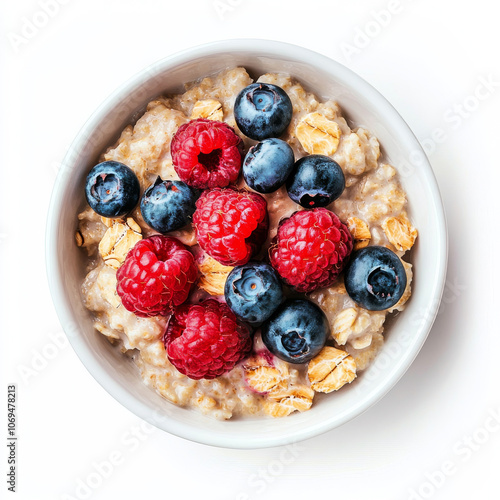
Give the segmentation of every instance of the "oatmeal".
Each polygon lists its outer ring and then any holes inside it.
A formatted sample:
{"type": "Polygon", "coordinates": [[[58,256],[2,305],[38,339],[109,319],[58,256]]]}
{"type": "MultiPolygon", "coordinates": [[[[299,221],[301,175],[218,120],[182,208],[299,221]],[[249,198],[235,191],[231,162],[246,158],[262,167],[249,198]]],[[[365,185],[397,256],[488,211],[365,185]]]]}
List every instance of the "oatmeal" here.
{"type": "MultiPolygon", "coordinates": [[[[353,300],[346,289],[343,273],[331,285],[305,293],[304,297],[321,308],[327,319],[329,334],[326,344],[309,362],[296,364],[287,362],[272,354],[264,342],[259,328],[254,333],[251,350],[231,370],[213,379],[194,379],[182,374],[168,359],[164,337],[169,321],[168,315],[142,317],[126,309],[117,290],[117,273],[131,250],[140,242],[157,233],[144,219],[138,204],[131,212],[119,217],[103,217],[88,207],[78,215],[79,225],[75,242],[88,253],[87,275],[82,285],[83,304],[93,313],[95,328],[122,351],[133,358],[145,383],[172,403],[197,410],[218,419],[228,419],[235,416],[264,415],[283,417],[312,407],[316,393],[333,393],[360,376],[382,347],[384,326],[387,314],[403,310],[411,293],[412,265],[403,259],[406,286],[399,302],[383,310],[372,310],[362,307],[353,300]]],[[[396,168],[382,160],[378,140],[363,128],[350,129],[336,101],[321,102],[291,77],[280,74],[264,74],[256,82],[279,86],[289,96],[293,111],[289,125],[281,138],[291,146],[296,160],[307,155],[325,155],[339,164],[345,177],[345,188],[340,196],[327,206],[348,229],[354,250],[361,250],[375,246],[387,247],[402,259],[414,244],[417,234],[409,216],[406,195],[399,182],[396,168]]],[[[256,143],[241,133],[234,114],[235,101],[238,94],[254,82],[244,68],[234,68],[189,85],[183,94],[157,98],[148,104],[145,112],[134,125],[126,126],[116,144],[103,153],[101,161],[120,162],[131,168],[139,180],[141,195],[160,177],[164,181],[180,181],[172,158],[171,141],[180,127],[197,119],[224,123],[234,128],[243,142],[238,147],[246,151],[256,143]]],[[[234,267],[209,255],[201,248],[193,224],[188,224],[167,233],[188,247],[196,262],[199,278],[190,290],[191,280],[187,280],[188,303],[195,304],[209,297],[224,302],[224,289],[227,277],[234,267]]],[[[259,258],[264,257],[277,234],[280,221],[305,208],[291,200],[283,186],[270,194],[261,194],[267,202],[268,230],[261,243],[259,258]]],[[[234,183],[240,188],[249,189],[240,175],[234,183]]]]}

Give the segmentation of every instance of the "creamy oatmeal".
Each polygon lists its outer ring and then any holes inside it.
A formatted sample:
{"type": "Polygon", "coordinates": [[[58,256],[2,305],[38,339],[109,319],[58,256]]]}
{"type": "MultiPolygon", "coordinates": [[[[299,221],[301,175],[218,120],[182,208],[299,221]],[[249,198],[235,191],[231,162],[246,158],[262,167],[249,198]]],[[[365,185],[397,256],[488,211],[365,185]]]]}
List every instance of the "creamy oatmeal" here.
{"type": "MultiPolygon", "coordinates": [[[[82,290],[84,304],[94,315],[96,329],[135,361],[146,384],[173,403],[198,410],[219,419],[228,419],[234,416],[257,415],[285,416],[295,411],[306,411],[313,405],[315,393],[336,391],[359,375],[374,358],[383,344],[383,330],[387,314],[403,310],[411,293],[412,265],[402,260],[408,277],[404,295],[394,307],[384,311],[370,311],[357,306],[346,292],[342,275],[334,285],[308,294],[308,298],[320,306],[327,316],[331,329],[331,338],[319,355],[306,365],[294,365],[276,358],[265,347],[257,330],[252,354],[228,373],[213,380],[193,380],[179,373],[167,358],[162,338],[167,324],[167,317],[141,318],[126,310],[116,292],[116,271],[136,242],[155,233],[143,220],[139,206],[124,219],[105,219],[88,207],[78,217],[77,244],[88,251],[88,267],[82,290]]],[[[339,105],[333,100],[322,102],[287,75],[265,74],[257,81],[277,85],[286,91],[293,104],[292,121],[283,137],[293,149],[297,159],[307,154],[321,154],[329,156],[341,166],[345,176],[346,187],[342,195],[328,207],[349,227],[356,250],[371,245],[387,246],[402,258],[414,243],[417,233],[408,217],[406,196],[400,185],[396,168],[380,160],[379,141],[364,128],[351,129],[342,115],[339,105]]],[[[179,179],[172,165],[170,142],[178,127],[192,119],[201,117],[225,122],[238,130],[233,113],[234,100],[240,91],[253,82],[244,68],[234,68],[190,85],[183,94],[159,98],[149,103],[145,112],[136,123],[125,128],[116,144],[105,152],[101,159],[119,161],[130,167],[138,177],[142,193],[159,176],[163,179],[179,179]]],[[[194,302],[209,295],[223,300],[225,278],[232,268],[218,263],[198,247],[193,227],[189,226],[170,233],[192,249],[200,271],[200,278],[189,300],[194,302]]],[[[289,199],[285,187],[263,197],[267,200],[270,228],[264,252],[275,234],[280,220],[303,208],[289,199]]],[[[255,143],[241,134],[247,148],[255,143]]]]}

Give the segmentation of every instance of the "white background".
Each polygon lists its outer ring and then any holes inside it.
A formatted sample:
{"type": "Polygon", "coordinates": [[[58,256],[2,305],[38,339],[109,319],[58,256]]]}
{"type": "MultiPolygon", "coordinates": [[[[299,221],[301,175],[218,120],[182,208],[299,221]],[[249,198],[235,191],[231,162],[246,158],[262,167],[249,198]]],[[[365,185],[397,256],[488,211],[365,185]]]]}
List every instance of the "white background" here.
{"type": "Polygon", "coordinates": [[[498,306],[499,185],[498,162],[500,80],[498,16],[490,1],[459,2],[451,0],[272,1],[268,0],[46,0],[52,7],[50,17],[43,14],[43,0],[3,0],[0,7],[1,93],[0,112],[1,136],[0,226],[2,411],[0,436],[6,435],[5,403],[7,383],[18,384],[18,493],[7,493],[5,447],[2,443],[0,497],[28,500],[173,498],[228,499],[323,498],[384,500],[434,498],[454,500],[476,498],[480,487],[484,498],[497,498],[500,455],[500,334],[496,317],[498,306]],[[96,383],[64,341],[46,284],[43,245],[46,213],[54,179],[66,148],[89,115],[117,86],[150,63],[184,48],[214,40],[237,37],[271,38],[300,44],[338,60],[365,78],[392,102],[426,147],[441,189],[448,217],[450,241],[449,273],[443,306],[429,338],[414,364],[390,394],[365,414],[341,428],[305,442],[285,454],[283,448],[249,451],[218,449],[192,443],[147,426],[121,406],[96,383]],[[116,459],[112,471],[95,469],[110,457],[116,459]],[[90,481],[91,488],[77,486],[90,481]]]}

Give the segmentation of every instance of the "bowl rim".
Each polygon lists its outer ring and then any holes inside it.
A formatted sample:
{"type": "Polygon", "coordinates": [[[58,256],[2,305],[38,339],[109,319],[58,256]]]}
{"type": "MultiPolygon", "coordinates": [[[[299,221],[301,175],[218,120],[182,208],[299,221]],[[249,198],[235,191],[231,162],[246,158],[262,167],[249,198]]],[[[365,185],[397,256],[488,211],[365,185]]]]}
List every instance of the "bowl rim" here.
{"type": "MultiPolygon", "coordinates": [[[[59,234],[58,219],[63,206],[65,187],[70,177],[65,175],[62,167],[55,180],[48,210],[45,238],[45,255],[47,278],[56,313],[72,347],[83,364],[96,381],[115,399],[131,412],[155,426],[176,436],[207,445],[229,448],[250,449],[279,446],[314,437],[342,425],[363,413],[380,400],[393,388],[412,364],[427,338],[438,312],[438,307],[433,307],[432,312],[424,318],[418,329],[420,333],[418,340],[411,345],[405,359],[397,366],[392,377],[386,384],[382,384],[365,396],[360,403],[348,411],[315,425],[307,426],[292,435],[286,432],[272,438],[259,439],[254,436],[243,436],[237,441],[206,429],[201,430],[171,419],[165,424],[165,418],[160,423],[152,417],[150,409],[108,375],[80,336],[73,334],[78,327],[70,312],[69,300],[63,286],[61,264],[57,257],[56,246],[59,234]]],[[[422,155],[419,167],[427,182],[427,187],[431,193],[432,212],[437,224],[441,238],[436,243],[436,252],[438,256],[438,272],[429,293],[429,303],[439,304],[444,290],[447,269],[448,239],[445,212],[436,179],[426,155],[418,140],[402,117],[389,102],[370,84],[351,70],[335,60],[314,51],[294,44],[262,39],[241,38],[216,41],[188,48],[159,60],[147,66],[123,83],[102,102],[78,132],[67,151],[62,164],[72,163],[74,152],[82,148],[90,133],[121,100],[124,94],[128,94],[150,79],[172,67],[188,62],[192,59],[211,56],[221,53],[261,53],[280,58],[287,57],[293,60],[306,61],[313,66],[329,68],[339,81],[350,87],[356,82],[356,92],[362,91],[383,114],[385,120],[399,123],[398,136],[404,138],[404,143],[422,155]]]]}

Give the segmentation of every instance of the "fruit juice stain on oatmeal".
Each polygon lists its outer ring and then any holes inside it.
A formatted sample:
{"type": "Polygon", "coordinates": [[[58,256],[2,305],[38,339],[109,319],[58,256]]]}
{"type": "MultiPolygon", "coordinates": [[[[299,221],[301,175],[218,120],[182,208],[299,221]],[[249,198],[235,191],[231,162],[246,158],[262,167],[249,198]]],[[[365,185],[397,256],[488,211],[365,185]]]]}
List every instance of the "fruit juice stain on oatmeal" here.
{"type": "MultiPolygon", "coordinates": [[[[333,286],[310,293],[307,297],[320,306],[327,316],[331,329],[330,347],[325,347],[308,374],[306,366],[290,364],[275,357],[266,350],[258,332],[255,336],[253,354],[228,373],[212,380],[193,380],[177,371],[167,358],[162,338],[167,324],[166,317],[139,318],[124,308],[116,291],[116,269],[135,242],[155,233],[143,220],[138,206],[124,221],[102,218],[89,208],[79,214],[78,245],[88,250],[88,267],[82,290],[85,306],[94,313],[96,329],[134,359],[145,383],[173,403],[200,411],[217,419],[228,419],[234,416],[269,415],[279,417],[310,409],[316,392],[331,392],[350,382],[370,364],[383,344],[384,322],[388,313],[403,310],[411,292],[412,265],[403,261],[408,280],[404,295],[393,308],[383,311],[370,311],[357,306],[346,293],[342,276],[333,286]],[[101,256],[99,245],[106,250],[101,256]]],[[[417,234],[406,214],[407,200],[394,167],[381,161],[378,140],[363,128],[351,129],[342,115],[339,105],[333,100],[321,102],[288,75],[264,74],[257,81],[280,86],[290,97],[293,107],[292,121],[282,138],[291,146],[297,159],[309,153],[328,155],[341,166],[346,180],[346,188],[341,196],[328,207],[348,226],[357,249],[369,245],[379,245],[389,247],[401,258],[413,245],[417,234]]],[[[235,97],[253,81],[244,68],[234,68],[190,85],[185,93],[156,99],[148,104],[146,111],[135,124],[126,127],[115,145],[107,150],[101,159],[122,162],[131,168],[138,177],[142,192],[159,177],[178,181],[171,159],[170,142],[179,127],[193,118],[205,118],[223,121],[235,128],[247,148],[256,143],[239,133],[233,113],[235,97]]],[[[222,295],[225,278],[232,268],[210,260],[198,247],[192,226],[168,234],[191,247],[201,266],[202,277],[190,300],[194,301],[209,295],[222,295]]],[[[266,196],[269,218],[269,233],[265,248],[276,234],[279,221],[302,209],[288,197],[285,186],[266,196]]]]}

